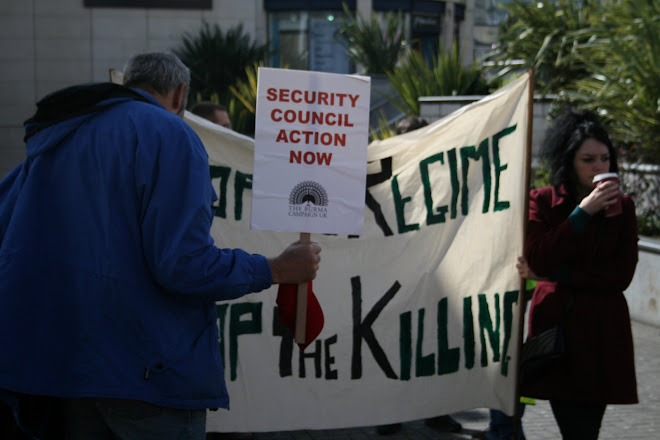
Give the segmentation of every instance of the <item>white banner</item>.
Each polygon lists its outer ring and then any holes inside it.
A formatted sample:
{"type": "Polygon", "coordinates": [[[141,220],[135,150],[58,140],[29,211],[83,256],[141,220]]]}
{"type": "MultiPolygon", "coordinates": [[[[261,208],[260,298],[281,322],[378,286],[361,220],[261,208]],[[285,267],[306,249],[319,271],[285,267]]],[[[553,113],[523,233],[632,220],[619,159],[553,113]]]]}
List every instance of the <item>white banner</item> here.
{"type": "Polygon", "coordinates": [[[361,234],[363,226],[370,92],[370,77],[365,77],[282,69],[260,68],[258,81],[251,223],[252,229],[277,231],[344,234],[361,234]]]}
{"type": "MultiPolygon", "coordinates": [[[[277,287],[230,302],[218,303],[220,341],[232,410],[209,412],[208,431],[268,431],[336,428],[384,424],[430,417],[472,408],[495,408],[514,413],[514,387],[519,315],[519,278],[514,264],[523,247],[523,232],[529,81],[527,75],[487,97],[419,130],[369,145],[364,233],[358,237],[312,234],[312,239],[322,245],[322,263],[313,287],[325,314],[325,327],[318,338],[302,353],[279,323],[274,310],[277,287]]],[[[299,237],[296,233],[249,230],[253,141],[187,113],[186,119],[200,136],[209,153],[212,181],[218,195],[212,233],[219,247],[238,247],[273,257],[299,237]]]]}

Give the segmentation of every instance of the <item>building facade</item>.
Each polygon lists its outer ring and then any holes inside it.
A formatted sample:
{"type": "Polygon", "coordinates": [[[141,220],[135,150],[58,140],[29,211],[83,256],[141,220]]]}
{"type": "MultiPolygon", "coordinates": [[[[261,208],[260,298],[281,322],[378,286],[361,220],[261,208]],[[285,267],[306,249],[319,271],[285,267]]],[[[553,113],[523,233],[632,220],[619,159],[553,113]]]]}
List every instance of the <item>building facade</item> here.
{"type": "MultiPolygon", "coordinates": [[[[13,167],[24,159],[23,122],[34,113],[37,101],[57,89],[79,83],[107,81],[109,69],[122,69],[125,62],[132,54],[143,51],[170,50],[179,46],[184,33],[196,33],[204,20],[225,30],[241,22],[246,32],[258,43],[268,43],[273,53],[269,65],[339,73],[353,73],[355,68],[350,64],[343,48],[331,38],[343,14],[341,0],[183,0],[3,0],[0,4],[0,161],[0,178],[4,177],[13,167]]],[[[439,41],[448,46],[458,40],[466,63],[470,63],[485,50],[493,40],[498,18],[496,4],[491,0],[343,0],[350,10],[363,16],[401,10],[406,21],[410,39],[416,41],[421,49],[428,52],[434,51],[439,41]]]]}

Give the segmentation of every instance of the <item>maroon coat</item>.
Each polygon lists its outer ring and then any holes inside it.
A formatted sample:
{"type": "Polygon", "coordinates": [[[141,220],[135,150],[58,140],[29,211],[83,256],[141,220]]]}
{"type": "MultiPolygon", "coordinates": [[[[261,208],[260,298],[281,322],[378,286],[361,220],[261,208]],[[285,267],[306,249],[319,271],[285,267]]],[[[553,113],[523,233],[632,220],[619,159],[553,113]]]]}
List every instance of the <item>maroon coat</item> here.
{"type": "Polygon", "coordinates": [[[623,292],[631,282],[638,259],[636,218],[633,201],[624,195],[622,215],[606,218],[601,212],[590,217],[583,232],[579,232],[567,218],[576,207],[550,187],[530,191],[530,200],[528,232],[525,247],[525,255],[532,271],[540,277],[557,278],[558,282],[543,281],[538,283],[532,298],[529,319],[529,336],[536,335],[556,325],[570,294],[574,294],[574,302],[568,313],[565,326],[567,357],[543,378],[521,388],[521,395],[543,399],[582,401],[605,404],[629,404],[638,402],[631,328],[628,308],[623,292]]]}

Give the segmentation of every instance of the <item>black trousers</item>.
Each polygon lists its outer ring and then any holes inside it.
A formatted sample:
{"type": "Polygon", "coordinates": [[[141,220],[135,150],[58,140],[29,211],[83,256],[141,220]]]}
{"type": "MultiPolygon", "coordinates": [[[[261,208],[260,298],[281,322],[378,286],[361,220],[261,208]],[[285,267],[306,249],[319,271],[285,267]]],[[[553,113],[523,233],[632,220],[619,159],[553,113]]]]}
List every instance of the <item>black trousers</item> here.
{"type": "Polygon", "coordinates": [[[550,402],[553,413],[560,430],[563,440],[597,440],[599,435],[600,428],[606,407],[604,404],[597,404],[582,402],[550,400],[550,402]]]}
{"type": "Polygon", "coordinates": [[[22,433],[15,421],[11,408],[3,402],[0,401],[0,438],[8,440],[29,440],[28,436],[22,433]]]}
{"type": "Polygon", "coordinates": [[[47,440],[64,440],[64,432],[63,415],[57,399],[40,396],[34,396],[10,392],[5,390],[0,390],[3,397],[13,396],[11,405],[6,401],[0,398],[0,440],[30,440],[36,438],[47,440]],[[15,411],[20,419],[20,426],[15,417],[15,411]]]}

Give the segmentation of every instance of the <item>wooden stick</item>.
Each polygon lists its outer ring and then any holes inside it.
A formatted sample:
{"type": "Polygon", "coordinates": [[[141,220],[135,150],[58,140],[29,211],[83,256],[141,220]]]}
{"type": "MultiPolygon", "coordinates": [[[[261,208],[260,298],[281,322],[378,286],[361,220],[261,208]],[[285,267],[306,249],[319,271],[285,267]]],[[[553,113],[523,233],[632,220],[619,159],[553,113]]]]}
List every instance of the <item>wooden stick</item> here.
{"type": "MultiPolygon", "coordinates": [[[[297,295],[296,310],[295,339],[295,342],[299,344],[304,344],[306,336],[307,308],[307,300],[308,282],[298,283],[297,295]]],[[[300,233],[300,244],[306,244],[310,243],[310,233],[300,233]]]]}
{"type": "MultiPolygon", "coordinates": [[[[534,75],[534,70],[529,70],[530,79],[529,86],[528,109],[526,151],[526,156],[525,187],[522,235],[523,237],[523,249],[520,255],[524,255],[524,244],[526,237],[529,212],[529,196],[531,172],[532,136],[535,80],[534,75]]],[[[518,355],[515,370],[515,400],[514,421],[513,438],[518,439],[521,428],[520,403],[520,391],[519,387],[520,373],[520,361],[522,350],[525,316],[526,306],[525,301],[526,283],[526,279],[520,277],[520,284],[518,326],[519,330],[518,337],[516,342],[518,355]]]]}

